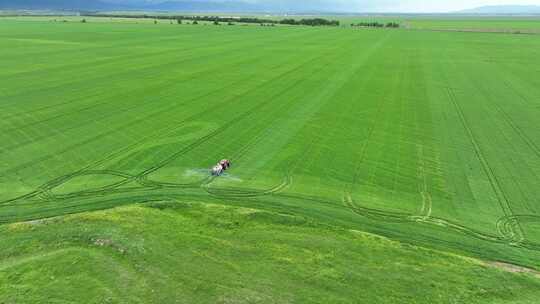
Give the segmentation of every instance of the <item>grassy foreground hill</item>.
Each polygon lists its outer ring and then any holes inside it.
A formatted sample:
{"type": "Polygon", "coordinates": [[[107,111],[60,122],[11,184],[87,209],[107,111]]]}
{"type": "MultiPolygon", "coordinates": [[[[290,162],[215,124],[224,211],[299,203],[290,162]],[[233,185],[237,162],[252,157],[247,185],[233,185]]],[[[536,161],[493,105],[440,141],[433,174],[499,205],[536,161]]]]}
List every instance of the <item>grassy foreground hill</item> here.
{"type": "Polygon", "coordinates": [[[158,202],[35,221],[0,226],[2,241],[0,245],[0,303],[245,303],[534,303],[540,296],[540,279],[528,274],[513,273],[501,270],[480,261],[407,245],[357,231],[322,225],[303,217],[251,209],[199,203],[158,202]]]}

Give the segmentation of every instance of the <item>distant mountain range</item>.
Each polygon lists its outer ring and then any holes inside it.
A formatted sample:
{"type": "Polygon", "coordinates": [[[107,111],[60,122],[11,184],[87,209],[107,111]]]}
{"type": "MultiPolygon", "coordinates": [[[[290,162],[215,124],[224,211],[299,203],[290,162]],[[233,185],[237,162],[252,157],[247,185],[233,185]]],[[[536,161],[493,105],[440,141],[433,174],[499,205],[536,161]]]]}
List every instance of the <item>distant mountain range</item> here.
{"type": "Polygon", "coordinates": [[[306,12],[329,11],[329,7],[324,6],[316,1],[311,4],[290,2],[285,6],[276,4],[270,1],[268,3],[258,2],[257,3],[243,0],[234,1],[212,0],[176,0],[172,1],[116,0],[0,0],[0,9],[60,10],[134,10],[157,11],[183,11],[216,12],[220,11],[225,12],[260,12],[279,11],[288,12],[299,11],[306,12]]]}
{"type": "Polygon", "coordinates": [[[497,6],[484,6],[472,9],[464,10],[457,12],[461,14],[472,14],[495,15],[536,15],[540,14],[540,6],[530,5],[501,5],[497,6]]]}
{"type": "Polygon", "coordinates": [[[156,3],[136,2],[121,2],[94,0],[4,0],[0,0],[0,9],[34,9],[38,10],[45,9],[49,10],[53,9],[70,10],[119,10],[123,9],[128,10],[168,10],[191,11],[217,11],[244,10],[248,9],[251,5],[242,2],[238,2],[186,1],[173,1],[156,3]]]}
{"type": "Polygon", "coordinates": [[[82,10],[88,10],[109,9],[117,6],[97,0],[27,0],[0,0],[0,9],[24,9],[47,10],[65,9],[82,10]]]}
{"type": "Polygon", "coordinates": [[[221,2],[207,1],[169,1],[160,3],[137,5],[138,8],[149,10],[157,10],[180,11],[227,11],[229,12],[234,11],[238,12],[247,11],[257,11],[264,10],[264,6],[257,5],[244,2],[236,1],[225,1],[221,2]]]}

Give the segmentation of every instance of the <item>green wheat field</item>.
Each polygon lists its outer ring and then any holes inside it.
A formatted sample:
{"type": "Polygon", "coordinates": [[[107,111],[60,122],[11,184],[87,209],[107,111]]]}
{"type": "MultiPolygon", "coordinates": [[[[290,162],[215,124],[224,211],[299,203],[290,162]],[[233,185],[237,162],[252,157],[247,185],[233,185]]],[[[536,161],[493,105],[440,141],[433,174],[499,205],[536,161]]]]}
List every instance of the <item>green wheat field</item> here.
{"type": "Polygon", "coordinates": [[[288,26],[197,25],[91,19],[85,23],[72,19],[65,23],[44,18],[0,18],[0,303],[493,303],[538,303],[540,299],[540,155],[540,35],[394,29],[367,29],[288,26]],[[223,176],[211,177],[209,169],[222,158],[231,159],[232,167],[223,176]]]}

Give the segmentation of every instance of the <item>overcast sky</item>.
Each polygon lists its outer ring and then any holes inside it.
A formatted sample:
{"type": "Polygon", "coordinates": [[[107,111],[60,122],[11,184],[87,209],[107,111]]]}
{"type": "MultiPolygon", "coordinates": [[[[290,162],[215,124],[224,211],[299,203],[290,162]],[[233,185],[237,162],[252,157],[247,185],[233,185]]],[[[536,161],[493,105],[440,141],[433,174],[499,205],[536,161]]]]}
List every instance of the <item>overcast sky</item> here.
{"type": "Polygon", "coordinates": [[[513,0],[434,0],[430,1],[426,0],[390,0],[374,1],[352,0],[342,0],[342,2],[348,2],[356,9],[362,9],[362,4],[371,2],[374,8],[378,11],[382,11],[417,12],[447,12],[473,8],[488,5],[540,5],[540,0],[531,0],[527,1],[513,0]]]}
{"type": "Polygon", "coordinates": [[[171,1],[196,1],[225,2],[229,1],[240,2],[255,3],[285,9],[291,9],[303,8],[307,9],[320,8],[336,11],[365,12],[448,12],[488,5],[540,5],[540,0],[104,0],[108,2],[121,3],[155,3],[171,1]]]}

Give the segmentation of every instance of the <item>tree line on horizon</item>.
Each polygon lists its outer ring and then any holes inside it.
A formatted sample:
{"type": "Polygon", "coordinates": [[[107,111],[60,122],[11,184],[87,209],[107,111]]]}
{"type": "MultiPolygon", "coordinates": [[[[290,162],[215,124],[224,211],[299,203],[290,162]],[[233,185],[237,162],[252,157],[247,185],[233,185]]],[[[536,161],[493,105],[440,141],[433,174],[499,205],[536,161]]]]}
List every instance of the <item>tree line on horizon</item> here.
{"type": "Polygon", "coordinates": [[[351,23],[351,27],[367,27],[382,28],[386,27],[387,28],[399,28],[400,26],[400,24],[396,22],[389,22],[385,24],[386,23],[374,22],[360,22],[358,23],[351,23]]]}
{"type": "Polygon", "coordinates": [[[279,20],[273,19],[267,19],[251,17],[232,17],[210,16],[194,16],[186,15],[188,16],[178,15],[149,15],[145,14],[141,15],[125,14],[96,14],[93,13],[89,14],[84,14],[84,16],[101,17],[133,18],[154,19],[177,20],[181,20],[200,21],[204,21],[216,23],[220,23],[221,22],[230,24],[234,22],[239,23],[271,24],[276,25],[276,24],[293,25],[318,26],[339,26],[340,22],[337,20],[330,20],[322,18],[306,18],[297,20],[292,18],[279,20]]]}

